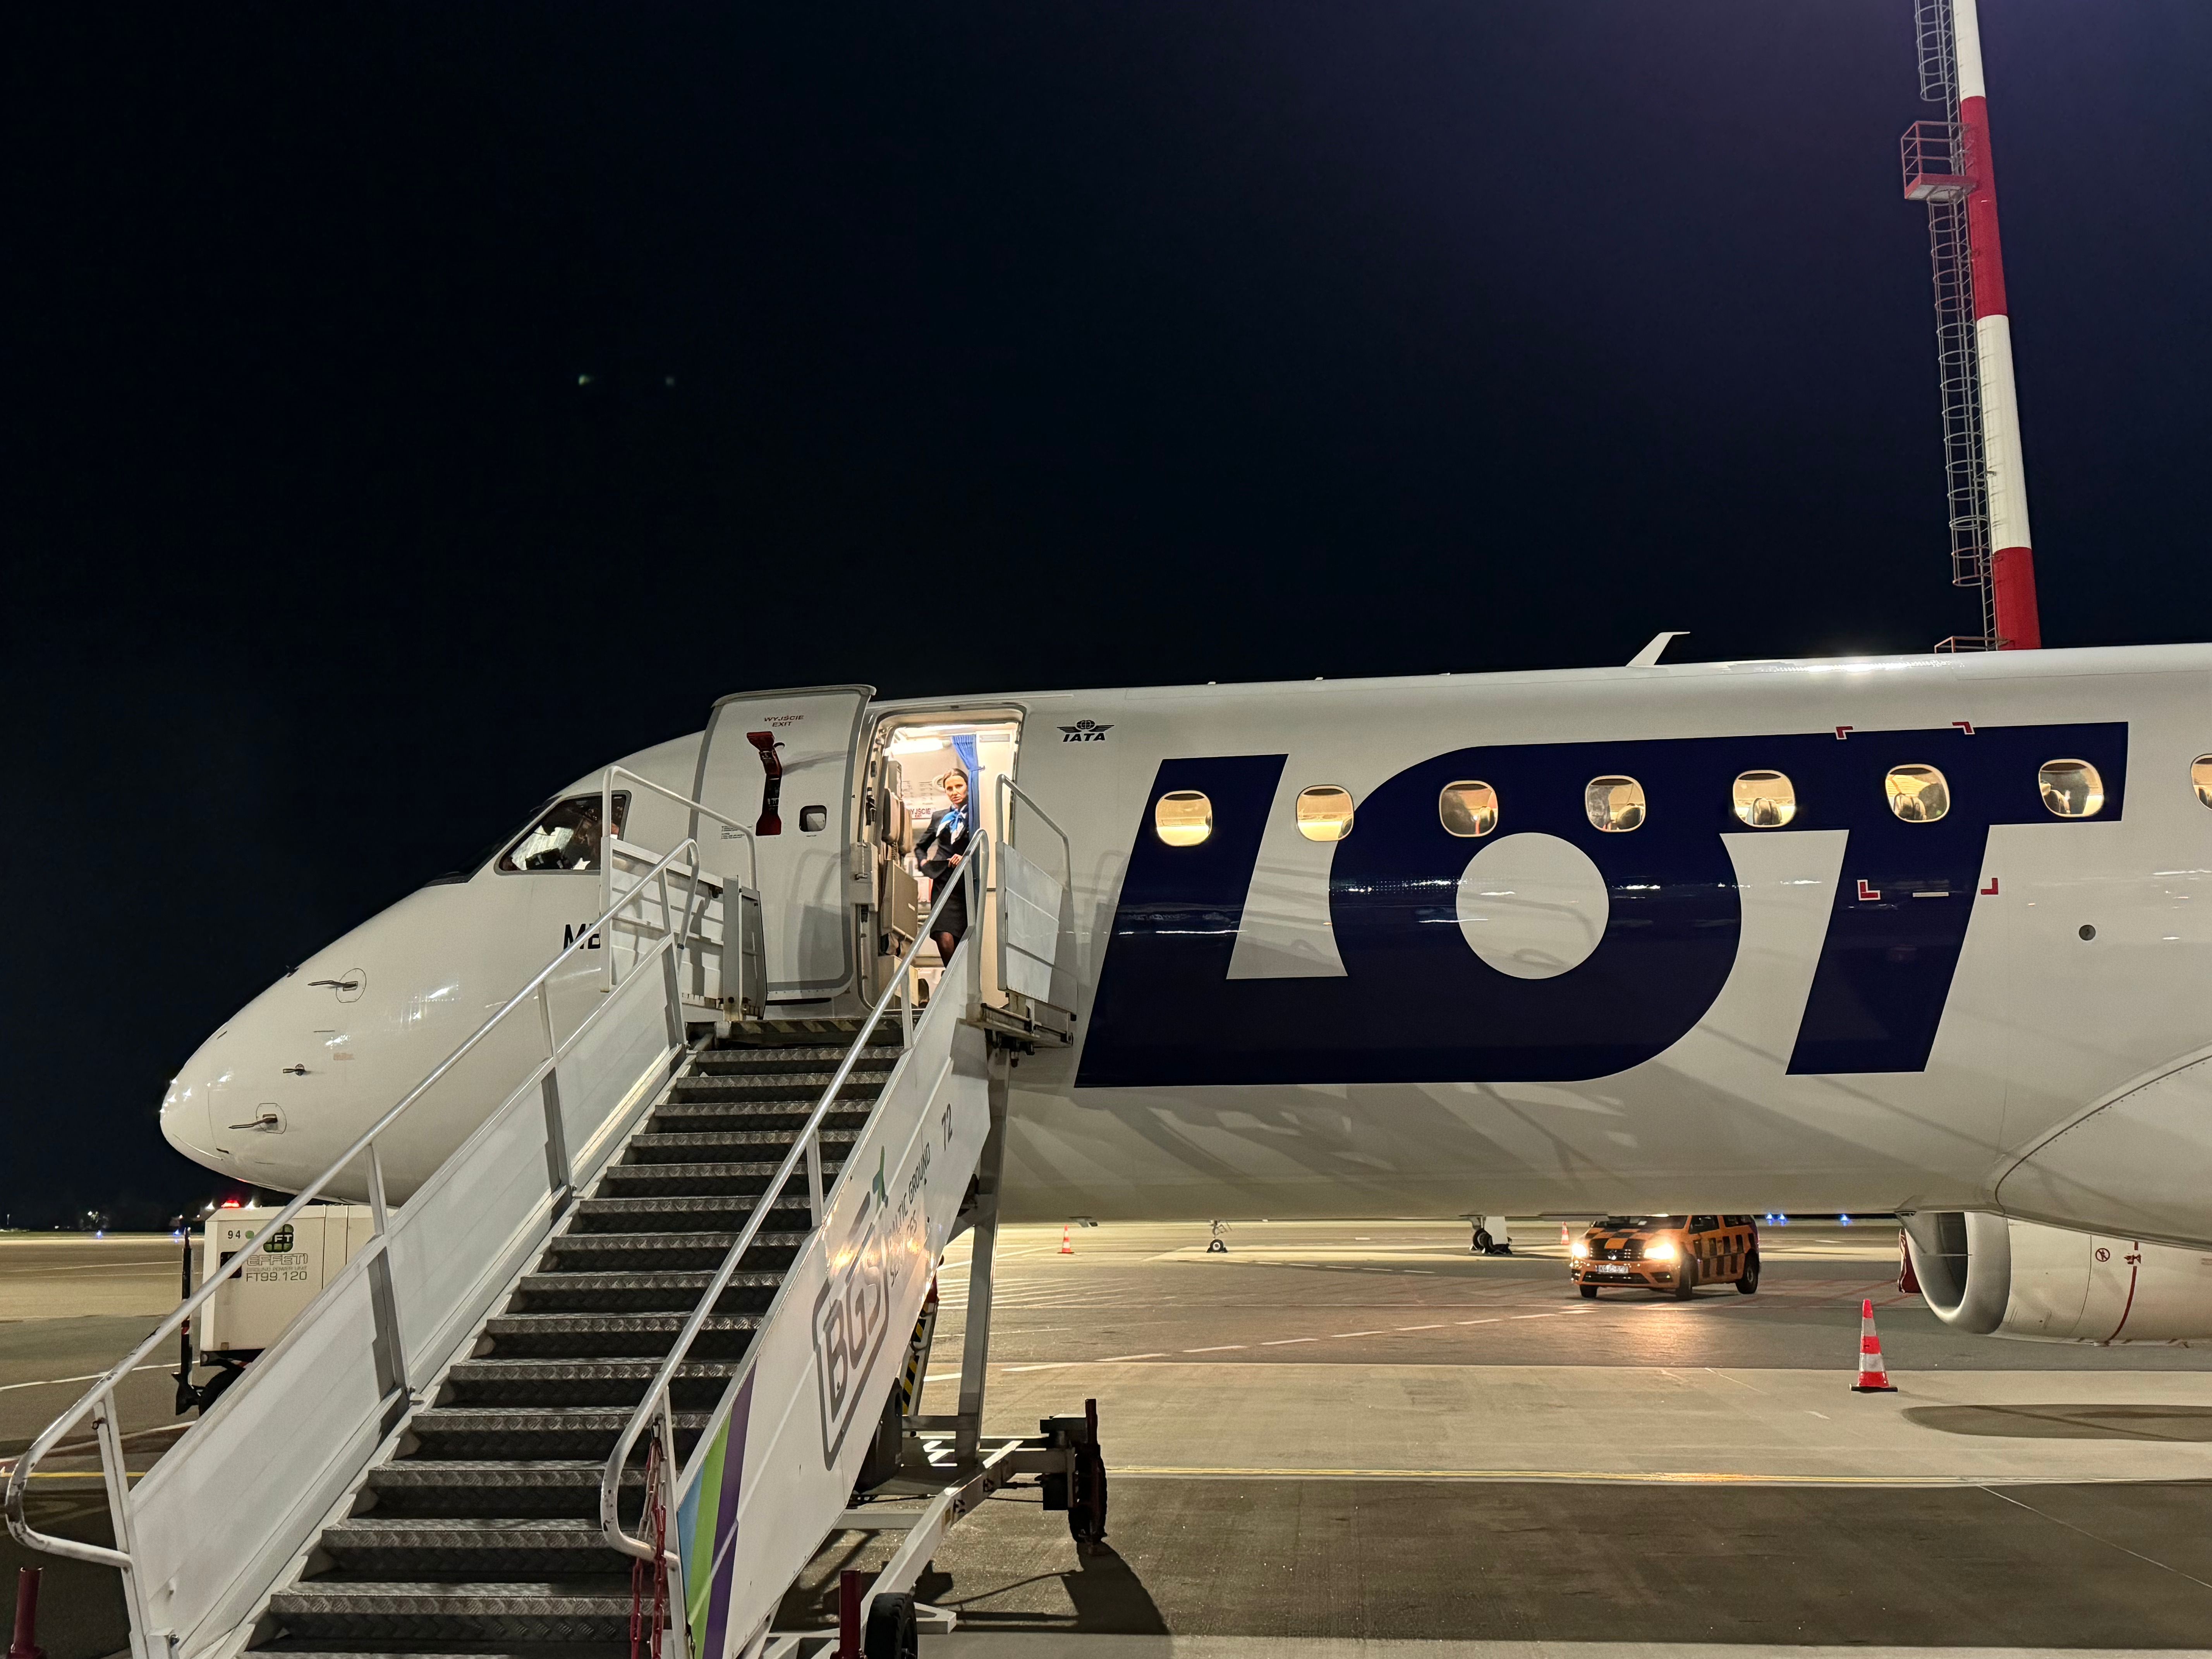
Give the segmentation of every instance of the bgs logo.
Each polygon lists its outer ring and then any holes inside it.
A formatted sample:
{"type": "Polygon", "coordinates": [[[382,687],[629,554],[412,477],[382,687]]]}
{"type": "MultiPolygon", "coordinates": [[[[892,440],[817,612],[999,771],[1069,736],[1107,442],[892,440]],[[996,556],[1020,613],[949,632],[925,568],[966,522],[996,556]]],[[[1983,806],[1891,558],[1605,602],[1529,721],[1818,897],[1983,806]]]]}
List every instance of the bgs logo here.
{"type": "Polygon", "coordinates": [[[1064,743],[1092,742],[1103,742],[1112,723],[1102,724],[1085,718],[1071,726],[1060,726],[1064,743]]]}
{"type": "Polygon", "coordinates": [[[860,1386],[884,1344],[890,1326],[884,1245],[876,1224],[884,1214],[881,1206],[872,1202],[855,1231],[860,1244],[846,1252],[842,1268],[835,1267],[814,1307],[812,1330],[820,1386],[824,1460],[832,1468],[863,1395],[860,1386]]]}

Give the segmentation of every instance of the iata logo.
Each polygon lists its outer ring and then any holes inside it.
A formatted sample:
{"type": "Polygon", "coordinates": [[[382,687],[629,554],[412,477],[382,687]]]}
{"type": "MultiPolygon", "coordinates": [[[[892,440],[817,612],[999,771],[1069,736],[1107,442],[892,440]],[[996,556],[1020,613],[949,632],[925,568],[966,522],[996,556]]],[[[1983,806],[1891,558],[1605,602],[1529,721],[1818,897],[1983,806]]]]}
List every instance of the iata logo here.
{"type": "Polygon", "coordinates": [[[1112,724],[1100,724],[1086,718],[1071,726],[1060,726],[1064,743],[1103,742],[1112,724]]]}

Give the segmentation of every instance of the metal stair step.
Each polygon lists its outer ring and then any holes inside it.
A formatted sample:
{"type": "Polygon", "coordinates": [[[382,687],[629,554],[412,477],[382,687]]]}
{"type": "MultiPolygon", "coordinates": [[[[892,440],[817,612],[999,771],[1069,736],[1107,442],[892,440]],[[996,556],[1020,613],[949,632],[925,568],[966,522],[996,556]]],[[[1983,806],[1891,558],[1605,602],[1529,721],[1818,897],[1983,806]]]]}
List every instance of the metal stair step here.
{"type": "MultiPolygon", "coordinates": [[[[398,1459],[370,1469],[364,1488],[376,1501],[368,1514],[386,1522],[395,1517],[475,1516],[483,1517],[566,1516],[588,1519],[597,1517],[603,1461],[596,1459],[522,1461],[416,1458],[398,1459]]],[[[633,1520],[642,1509],[643,1466],[635,1462],[623,1470],[622,1511],[633,1520]]]]}
{"type": "Polygon", "coordinates": [[[627,1638],[633,1597],[627,1575],[594,1574],[563,1579],[477,1583],[434,1581],[364,1583],[318,1578],[276,1593],[269,1601],[268,1613],[294,1635],[458,1641],[605,1641],[627,1638]]]}
{"type": "MultiPolygon", "coordinates": [[[[600,1357],[635,1358],[665,1352],[686,1323],[688,1312],[626,1313],[499,1313],[486,1322],[483,1330],[499,1353],[577,1358],[600,1357]]],[[[693,1343],[693,1352],[706,1356],[728,1357],[743,1352],[764,1319],[752,1314],[715,1314],[706,1319],[693,1343]]]]}
{"type": "MultiPolygon", "coordinates": [[[[504,1358],[492,1356],[457,1362],[447,1372],[445,1400],[459,1406],[596,1406],[632,1407],[641,1400],[663,1361],[651,1357],[583,1358],[504,1358]]],[[[678,1408],[708,1408],[717,1402],[742,1362],[737,1358],[720,1359],[688,1359],[678,1367],[671,1392],[678,1408]]]]}
{"type": "MultiPolygon", "coordinates": [[[[720,1130],[641,1131],[632,1135],[625,1151],[625,1167],[697,1161],[703,1157],[787,1152],[798,1137],[795,1130],[748,1128],[720,1130]]],[[[818,1137],[824,1148],[851,1146],[863,1133],[859,1128],[823,1129],[818,1137]]]]}
{"type": "MultiPolygon", "coordinates": [[[[647,1126],[650,1132],[697,1132],[707,1125],[723,1124],[747,1130],[778,1130],[792,1135],[804,1129],[812,1115],[812,1102],[806,1100],[749,1102],[689,1099],[666,1102],[654,1109],[647,1126]]],[[[872,1112],[872,1102],[851,1102],[823,1115],[823,1124],[827,1130],[856,1131],[864,1127],[872,1112]]]]}
{"type": "MultiPolygon", "coordinates": [[[[611,1271],[659,1272],[716,1268],[741,1235],[737,1231],[690,1232],[568,1232],[550,1240],[537,1272],[548,1277],[611,1271]]],[[[748,1261],[759,1259],[765,1270],[786,1268],[809,1235],[804,1231],[771,1232],[763,1228],[747,1251],[748,1261]]]]}
{"type": "MultiPolygon", "coordinates": [[[[763,1075],[781,1072],[809,1071],[834,1072],[849,1053],[849,1043],[833,1046],[787,1046],[738,1049],[718,1048],[702,1052],[695,1061],[692,1076],[763,1075]]],[[[895,1036],[892,1041],[863,1048],[855,1061],[855,1070],[865,1066],[878,1066],[887,1070],[903,1051],[895,1036]]]]}
{"type": "MultiPolygon", "coordinates": [[[[530,1273],[520,1281],[509,1312],[631,1312],[676,1310],[687,1314],[696,1307],[714,1276],[711,1270],[665,1270],[647,1272],[568,1272],[530,1273]]],[[[764,1312],[785,1279],[783,1272],[741,1270],[732,1275],[716,1306],[723,1310],[764,1312]]]]}
{"type": "Polygon", "coordinates": [[[324,1530],[319,1546],[351,1577],[380,1577],[404,1579],[429,1577],[483,1580],[568,1577],[581,1573],[628,1573],[629,1559],[607,1547],[596,1518],[550,1516],[376,1517],[373,1515],[340,1521],[324,1530]]]}
{"type": "MultiPolygon", "coordinates": [[[[599,1192],[610,1196],[634,1195],[648,1189],[659,1194],[692,1196],[759,1196],[768,1180],[775,1174],[782,1160],[769,1161],[726,1161],[615,1164],[606,1170],[601,1180],[599,1192]]],[[[824,1176],[841,1162],[830,1155],[832,1149],[824,1148],[824,1176]]]]}
{"type": "MultiPolygon", "coordinates": [[[[633,1233],[649,1228],[673,1237],[724,1231],[745,1224],[762,1200],[759,1193],[676,1194],[659,1194],[590,1197],[579,1201],[572,1212],[571,1237],[589,1237],[596,1233],[633,1233]]],[[[803,1196],[789,1196],[772,1208],[767,1225],[786,1232],[811,1231],[811,1222],[803,1196]]]]}
{"type": "MultiPolygon", "coordinates": [[[[671,1097],[677,1100],[787,1100],[817,1103],[834,1079],[833,1070],[799,1073],[689,1074],[677,1079],[671,1097]]],[[[890,1073],[890,1066],[856,1066],[838,1091],[840,1098],[875,1098],[890,1073]]]]}
{"type": "MultiPolygon", "coordinates": [[[[588,1406],[553,1407],[533,1404],[507,1407],[460,1406],[432,1407],[417,1413],[408,1424],[421,1455],[436,1459],[520,1460],[539,1458],[607,1458],[633,1413],[630,1408],[588,1406]]],[[[678,1457],[686,1455],[711,1415],[708,1411],[678,1411],[675,1414],[678,1457]]]]}

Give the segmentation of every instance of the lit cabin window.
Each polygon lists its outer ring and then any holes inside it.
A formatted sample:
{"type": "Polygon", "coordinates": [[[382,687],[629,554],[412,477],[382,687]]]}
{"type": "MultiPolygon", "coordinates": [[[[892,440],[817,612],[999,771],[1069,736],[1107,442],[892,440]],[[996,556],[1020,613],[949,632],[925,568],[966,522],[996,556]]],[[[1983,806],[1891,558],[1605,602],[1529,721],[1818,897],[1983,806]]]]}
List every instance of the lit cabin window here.
{"type": "Polygon", "coordinates": [[[1491,833],[1497,826],[1498,806],[1495,790],[1485,781],[1463,781],[1449,783],[1440,793],[1438,808],[1442,825],[1449,834],[1460,838],[1477,838],[1491,833]]]}
{"type": "Polygon", "coordinates": [[[1585,788],[1585,805],[1590,823],[1601,831],[1632,831],[1642,825],[1645,818],[1645,798],[1641,784],[1626,776],[1603,776],[1592,780],[1585,788]]]}
{"type": "Polygon", "coordinates": [[[1790,823],[1795,814],[1794,787],[1786,775],[1769,770],[1755,770],[1739,775],[1733,786],[1732,802],[1735,813],[1741,823],[1753,827],[1780,827],[1790,823]]]}
{"type": "Polygon", "coordinates": [[[1162,841],[1173,847],[1196,846],[1209,838],[1213,824],[1210,799],[1204,793],[1194,791],[1175,791],[1162,796],[1155,806],[1154,817],[1156,832],[1162,841]]]}
{"type": "Polygon", "coordinates": [[[1899,819],[1910,823],[1933,823],[1947,815],[1950,804],[1946,781],[1939,769],[1926,765],[1909,764],[1893,768],[1887,775],[1884,787],[1891,810],[1899,819]]]}
{"type": "Polygon", "coordinates": [[[2191,779],[2196,793],[2201,803],[2208,807],[2212,807],[2212,754],[2197,757],[2191,763],[2191,779]]]}
{"type": "Polygon", "coordinates": [[[1312,842],[1333,842],[1343,840],[1352,829],[1354,812],[1353,799],[1347,791],[1334,786],[1316,786],[1301,790],[1295,803],[1296,824],[1301,836],[1312,842]]]}
{"type": "Polygon", "coordinates": [[[2055,816],[2073,818],[2094,817],[2106,802],[2100,774],[2091,763],[2073,758],[2049,761],[2039,769],[2039,785],[2044,805],[2055,816]]]}

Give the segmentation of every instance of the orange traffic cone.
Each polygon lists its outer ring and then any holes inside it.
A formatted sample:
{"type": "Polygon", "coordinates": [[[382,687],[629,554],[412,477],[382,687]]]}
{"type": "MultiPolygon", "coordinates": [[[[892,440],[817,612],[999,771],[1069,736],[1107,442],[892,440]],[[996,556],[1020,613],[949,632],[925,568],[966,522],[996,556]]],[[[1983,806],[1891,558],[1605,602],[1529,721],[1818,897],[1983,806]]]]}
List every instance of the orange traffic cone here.
{"type": "Polygon", "coordinates": [[[1567,1224],[1563,1223],[1561,1228],[1561,1237],[1560,1240],[1563,1249],[1571,1249],[1569,1227],[1567,1224]]]}
{"type": "Polygon", "coordinates": [[[1888,1382],[1875,1323],[1870,1298],[1863,1298],[1858,1378],[1853,1388],[1856,1392],[1896,1392],[1896,1389],[1888,1382]]]}
{"type": "Polygon", "coordinates": [[[1072,1240],[1072,1224],[1064,1224],[1062,1243],[1058,1253],[1064,1255],[1073,1255],[1072,1240]]]}

